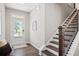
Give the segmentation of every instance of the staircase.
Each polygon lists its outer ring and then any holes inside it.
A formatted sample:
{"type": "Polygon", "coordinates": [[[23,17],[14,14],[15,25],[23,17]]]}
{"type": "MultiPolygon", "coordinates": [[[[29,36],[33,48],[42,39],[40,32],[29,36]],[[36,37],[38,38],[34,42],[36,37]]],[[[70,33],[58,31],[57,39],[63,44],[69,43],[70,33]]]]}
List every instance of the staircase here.
{"type": "Polygon", "coordinates": [[[55,36],[51,38],[53,39],[49,41],[44,48],[41,53],[42,56],[66,56],[68,53],[73,41],[74,41],[74,39],[78,31],[78,13],[77,9],[74,9],[71,13],[66,19],[62,25],[60,25],[55,35],[53,35],[55,36]]]}

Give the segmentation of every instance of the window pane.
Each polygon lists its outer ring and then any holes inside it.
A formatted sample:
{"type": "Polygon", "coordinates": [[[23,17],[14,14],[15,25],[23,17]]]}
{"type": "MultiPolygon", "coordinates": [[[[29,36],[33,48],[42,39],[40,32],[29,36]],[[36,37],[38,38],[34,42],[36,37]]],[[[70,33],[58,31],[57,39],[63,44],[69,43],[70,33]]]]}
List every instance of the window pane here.
{"type": "Polygon", "coordinates": [[[13,15],[12,20],[14,20],[13,24],[14,22],[14,30],[13,28],[14,33],[14,37],[22,37],[23,35],[23,25],[22,18],[18,18],[17,15],[15,18],[13,15]]]}

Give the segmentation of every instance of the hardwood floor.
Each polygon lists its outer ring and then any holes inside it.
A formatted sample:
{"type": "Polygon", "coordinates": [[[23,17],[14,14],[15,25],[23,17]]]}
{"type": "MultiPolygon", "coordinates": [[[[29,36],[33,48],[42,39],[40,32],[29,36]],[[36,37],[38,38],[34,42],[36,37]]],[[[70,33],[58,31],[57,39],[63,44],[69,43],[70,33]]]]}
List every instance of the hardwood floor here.
{"type": "Polygon", "coordinates": [[[28,45],[28,47],[19,48],[15,49],[11,52],[9,56],[39,56],[38,51],[38,50],[31,45],[28,45]]]}

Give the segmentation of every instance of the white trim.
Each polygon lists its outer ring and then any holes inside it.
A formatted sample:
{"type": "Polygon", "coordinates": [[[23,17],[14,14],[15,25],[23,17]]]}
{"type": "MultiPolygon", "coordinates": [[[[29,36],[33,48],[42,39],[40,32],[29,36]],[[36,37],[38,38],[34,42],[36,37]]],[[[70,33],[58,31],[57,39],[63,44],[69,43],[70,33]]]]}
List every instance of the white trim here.
{"type": "Polygon", "coordinates": [[[46,45],[43,45],[39,48],[34,44],[31,42],[29,43],[36,48],[39,52],[40,57],[42,54],[42,52],[41,52],[46,45]]]}
{"type": "Polygon", "coordinates": [[[40,49],[39,50],[39,54],[41,57],[42,53],[43,49],[44,50],[46,45],[42,45],[40,49]]]}
{"type": "Polygon", "coordinates": [[[28,46],[25,44],[23,45],[17,45],[12,48],[14,49],[26,47],[28,46]]]}
{"type": "Polygon", "coordinates": [[[34,46],[38,51],[39,49],[36,45],[31,42],[29,43],[34,46]]]}

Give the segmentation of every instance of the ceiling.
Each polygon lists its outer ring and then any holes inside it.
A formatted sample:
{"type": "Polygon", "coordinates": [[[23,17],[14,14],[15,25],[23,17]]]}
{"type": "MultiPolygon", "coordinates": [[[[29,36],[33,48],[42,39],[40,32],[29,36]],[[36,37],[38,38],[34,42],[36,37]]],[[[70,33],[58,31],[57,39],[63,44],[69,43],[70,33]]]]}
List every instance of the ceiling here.
{"type": "Polygon", "coordinates": [[[29,12],[34,8],[36,8],[34,7],[38,4],[34,3],[5,3],[5,5],[6,7],[15,9],[27,12],[29,12]]]}

